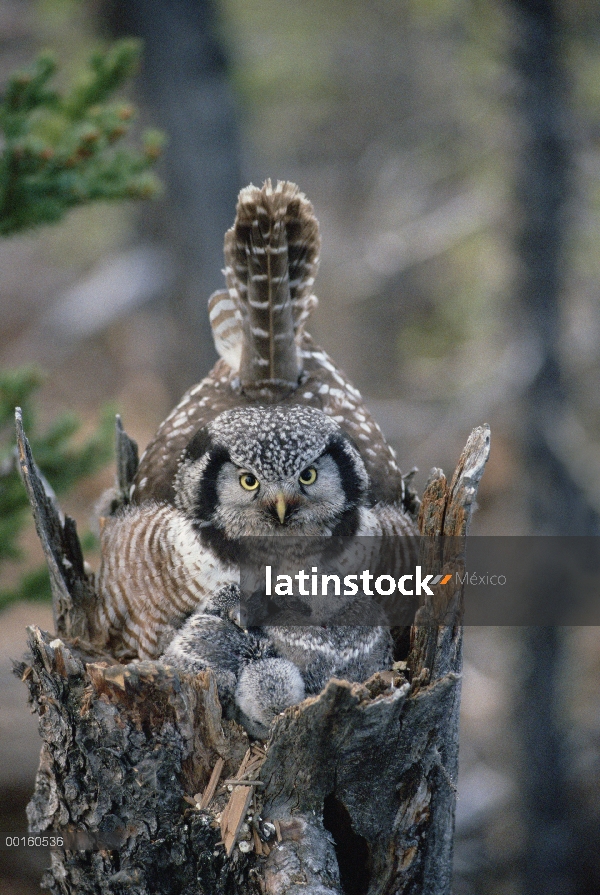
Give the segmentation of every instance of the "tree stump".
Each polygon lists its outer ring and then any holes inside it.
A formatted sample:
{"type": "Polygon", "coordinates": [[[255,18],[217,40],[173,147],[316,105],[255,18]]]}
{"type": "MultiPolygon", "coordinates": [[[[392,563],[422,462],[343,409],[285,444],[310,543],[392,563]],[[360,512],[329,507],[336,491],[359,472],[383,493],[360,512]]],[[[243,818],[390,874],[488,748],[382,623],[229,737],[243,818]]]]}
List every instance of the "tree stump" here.
{"type": "MultiPolygon", "coordinates": [[[[51,572],[57,637],[29,628],[30,655],[15,670],[28,685],[43,742],[35,791],[27,811],[31,832],[62,836],[63,846],[56,848],[42,884],[54,895],[90,895],[100,893],[140,895],[380,895],[450,895],[458,754],[458,726],[462,660],[461,589],[454,580],[419,607],[411,633],[407,660],[359,685],[332,679],[321,694],[290,708],[275,720],[268,744],[253,743],[235,722],[223,720],[212,673],[190,675],[152,661],[121,664],[92,650],[88,608],[94,598],[93,581],[86,573],[72,520],[63,520],[37,474],[27,441],[18,422],[21,468],[51,572]],[[446,624],[436,624],[441,607],[446,624]]],[[[439,569],[452,573],[465,558],[454,547],[449,553],[440,535],[465,538],[489,447],[489,428],[480,426],[471,434],[449,486],[441,470],[433,470],[424,495],[419,518],[423,552],[438,551],[439,569]]]]}

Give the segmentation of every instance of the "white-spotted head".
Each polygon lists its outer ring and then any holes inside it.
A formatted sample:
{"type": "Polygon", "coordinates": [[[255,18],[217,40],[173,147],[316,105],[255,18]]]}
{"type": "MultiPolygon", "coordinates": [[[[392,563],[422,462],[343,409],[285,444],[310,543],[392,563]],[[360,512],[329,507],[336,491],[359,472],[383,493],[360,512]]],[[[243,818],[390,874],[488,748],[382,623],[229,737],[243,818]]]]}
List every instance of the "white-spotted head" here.
{"type": "Polygon", "coordinates": [[[201,531],[210,529],[218,531],[231,540],[245,536],[288,535],[314,536],[336,534],[351,535],[357,530],[359,508],[365,502],[369,481],[363,461],[350,439],[330,417],[312,407],[275,405],[248,407],[225,412],[194,436],[185,453],[176,480],[177,504],[201,531]]]}

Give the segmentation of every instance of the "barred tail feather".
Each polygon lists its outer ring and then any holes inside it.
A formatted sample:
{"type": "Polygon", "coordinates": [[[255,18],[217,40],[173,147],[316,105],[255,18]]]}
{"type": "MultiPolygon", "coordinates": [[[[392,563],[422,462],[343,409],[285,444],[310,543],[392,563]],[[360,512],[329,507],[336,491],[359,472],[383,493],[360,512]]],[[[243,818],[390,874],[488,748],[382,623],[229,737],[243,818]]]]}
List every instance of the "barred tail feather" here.
{"type": "Polygon", "coordinates": [[[244,336],[240,366],[240,378],[243,389],[267,381],[293,388],[297,385],[299,373],[295,347],[288,264],[288,250],[286,229],[282,220],[276,220],[263,206],[257,205],[256,218],[250,222],[249,233],[239,220],[236,247],[238,253],[245,253],[246,267],[243,273],[247,276],[245,293],[241,282],[240,290],[243,332],[244,336]]]}
{"type": "Polygon", "coordinates": [[[261,189],[251,185],[240,192],[234,226],[225,235],[225,249],[227,293],[215,293],[208,304],[217,348],[232,369],[238,371],[242,387],[248,393],[281,389],[289,391],[296,387],[302,370],[301,355],[298,348],[305,322],[317,302],[312,290],[318,266],[320,242],[318,224],[311,205],[294,184],[280,181],[274,189],[268,180],[261,189]]]}
{"type": "Polygon", "coordinates": [[[219,290],[212,294],[208,303],[209,317],[213,333],[214,342],[218,353],[234,371],[238,371],[240,366],[243,336],[241,314],[235,301],[231,298],[228,290],[219,290]]]}

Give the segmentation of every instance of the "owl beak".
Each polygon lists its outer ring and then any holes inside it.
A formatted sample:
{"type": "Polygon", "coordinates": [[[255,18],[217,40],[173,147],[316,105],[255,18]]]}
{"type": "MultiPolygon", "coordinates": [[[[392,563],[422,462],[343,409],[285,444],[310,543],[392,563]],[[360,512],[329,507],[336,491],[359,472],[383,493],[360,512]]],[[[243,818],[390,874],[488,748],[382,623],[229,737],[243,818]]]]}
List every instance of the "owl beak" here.
{"type": "Polygon", "coordinates": [[[280,490],[276,496],[275,506],[278,518],[281,524],[284,524],[287,507],[284,494],[280,490]]]}

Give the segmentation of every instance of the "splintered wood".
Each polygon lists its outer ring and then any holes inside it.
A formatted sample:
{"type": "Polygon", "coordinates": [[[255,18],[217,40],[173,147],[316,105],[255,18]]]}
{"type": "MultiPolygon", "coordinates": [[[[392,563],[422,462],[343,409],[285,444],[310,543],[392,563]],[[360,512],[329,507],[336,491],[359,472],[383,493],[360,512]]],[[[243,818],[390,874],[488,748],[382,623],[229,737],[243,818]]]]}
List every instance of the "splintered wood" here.
{"type": "Polygon", "coordinates": [[[232,781],[233,789],[229,800],[221,815],[220,825],[222,841],[225,847],[227,856],[230,856],[237,840],[253,796],[258,775],[266,756],[266,751],[264,747],[254,743],[246,753],[235,778],[232,781]]]}
{"type": "Polygon", "coordinates": [[[214,767],[209,781],[199,801],[199,808],[204,809],[208,808],[216,790],[224,765],[224,760],[219,758],[214,767]]]}

